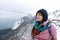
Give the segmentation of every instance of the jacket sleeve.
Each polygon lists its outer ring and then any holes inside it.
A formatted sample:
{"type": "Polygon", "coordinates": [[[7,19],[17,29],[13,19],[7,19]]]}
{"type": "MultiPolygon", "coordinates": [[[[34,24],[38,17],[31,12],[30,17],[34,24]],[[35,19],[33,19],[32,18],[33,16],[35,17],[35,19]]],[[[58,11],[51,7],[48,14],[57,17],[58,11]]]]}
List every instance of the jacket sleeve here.
{"type": "Polygon", "coordinates": [[[53,24],[51,28],[53,40],[57,40],[57,33],[56,29],[54,25],[53,24]]]}

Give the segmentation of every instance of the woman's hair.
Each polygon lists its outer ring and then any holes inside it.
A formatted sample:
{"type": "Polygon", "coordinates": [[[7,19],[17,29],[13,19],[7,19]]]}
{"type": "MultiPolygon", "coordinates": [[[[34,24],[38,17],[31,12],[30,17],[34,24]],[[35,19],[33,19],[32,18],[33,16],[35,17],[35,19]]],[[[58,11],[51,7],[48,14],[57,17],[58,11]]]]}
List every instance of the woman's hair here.
{"type": "Polygon", "coordinates": [[[42,22],[43,20],[43,22],[47,21],[48,18],[48,14],[46,10],[45,9],[41,9],[36,12],[36,17],[38,13],[41,14],[42,14],[43,18],[42,22]]]}

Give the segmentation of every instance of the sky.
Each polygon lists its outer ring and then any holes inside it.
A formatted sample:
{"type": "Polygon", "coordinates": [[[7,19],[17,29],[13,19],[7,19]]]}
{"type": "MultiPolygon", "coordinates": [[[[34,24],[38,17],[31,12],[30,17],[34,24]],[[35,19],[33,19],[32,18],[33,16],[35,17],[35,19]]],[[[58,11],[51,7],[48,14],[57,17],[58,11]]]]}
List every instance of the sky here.
{"type": "Polygon", "coordinates": [[[60,10],[60,6],[59,3],[60,5],[60,0],[0,0],[0,18],[10,17],[23,16],[29,14],[35,15],[37,10],[42,9],[42,8],[47,10],[48,13],[52,12],[56,10],[60,10]]]}

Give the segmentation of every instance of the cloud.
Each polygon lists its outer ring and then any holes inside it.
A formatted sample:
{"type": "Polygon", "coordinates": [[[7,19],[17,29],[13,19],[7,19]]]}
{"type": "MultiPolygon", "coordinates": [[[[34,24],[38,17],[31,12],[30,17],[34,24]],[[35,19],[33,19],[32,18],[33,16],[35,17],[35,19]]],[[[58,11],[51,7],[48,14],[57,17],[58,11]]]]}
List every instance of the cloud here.
{"type": "Polygon", "coordinates": [[[17,13],[19,12],[7,11],[0,11],[0,18],[19,18],[20,16],[20,18],[27,15],[27,14],[22,13],[24,12],[17,13]]]}
{"type": "Polygon", "coordinates": [[[60,8],[59,3],[60,5],[60,0],[0,0],[0,10],[4,10],[9,11],[20,12],[18,13],[22,12],[25,12],[25,14],[31,13],[32,15],[32,13],[35,14],[37,10],[38,10],[42,8],[46,9],[48,12],[53,12],[51,11],[59,10],[60,8]]]}

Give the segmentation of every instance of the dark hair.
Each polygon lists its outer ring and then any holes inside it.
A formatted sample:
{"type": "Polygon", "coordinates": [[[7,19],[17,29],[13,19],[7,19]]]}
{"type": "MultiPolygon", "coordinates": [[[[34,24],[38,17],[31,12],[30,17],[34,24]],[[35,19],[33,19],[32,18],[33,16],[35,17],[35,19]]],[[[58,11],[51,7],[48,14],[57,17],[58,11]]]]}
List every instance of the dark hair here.
{"type": "Polygon", "coordinates": [[[43,22],[47,21],[48,18],[48,14],[46,10],[45,9],[41,9],[36,12],[36,17],[38,13],[41,14],[42,14],[43,18],[42,22],[43,20],[43,22]]]}

